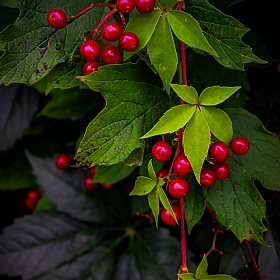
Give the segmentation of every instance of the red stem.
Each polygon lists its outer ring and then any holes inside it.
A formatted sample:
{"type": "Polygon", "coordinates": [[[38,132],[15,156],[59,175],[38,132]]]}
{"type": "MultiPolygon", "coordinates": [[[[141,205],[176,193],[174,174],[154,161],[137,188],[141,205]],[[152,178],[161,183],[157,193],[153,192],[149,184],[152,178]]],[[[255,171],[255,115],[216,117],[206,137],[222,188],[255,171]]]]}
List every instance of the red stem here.
{"type": "Polygon", "coordinates": [[[92,3],[91,6],[90,6],[81,12],[76,15],[67,17],[67,19],[77,18],[78,17],[85,13],[89,10],[93,8],[94,7],[92,3]]]}
{"type": "Polygon", "coordinates": [[[182,196],[179,200],[180,202],[181,220],[180,225],[181,223],[181,238],[182,256],[182,273],[188,273],[187,263],[186,258],[186,249],[185,234],[184,217],[183,199],[183,197],[182,196]]]}
{"type": "Polygon", "coordinates": [[[107,49],[109,47],[107,43],[101,35],[100,33],[99,36],[104,44],[107,49]]]}

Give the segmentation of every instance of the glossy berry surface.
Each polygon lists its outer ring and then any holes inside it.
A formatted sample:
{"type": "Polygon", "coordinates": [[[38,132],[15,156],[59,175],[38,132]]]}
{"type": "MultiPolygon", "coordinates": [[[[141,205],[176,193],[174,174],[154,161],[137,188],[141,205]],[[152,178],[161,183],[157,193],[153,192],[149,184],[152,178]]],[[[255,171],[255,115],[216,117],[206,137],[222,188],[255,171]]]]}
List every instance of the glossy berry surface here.
{"type": "Polygon", "coordinates": [[[84,65],[83,70],[83,75],[85,76],[90,74],[95,71],[97,71],[99,67],[101,67],[100,63],[99,63],[95,61],[91,62],[88,62],[84,65]]]}
{"type": "Polygon", "coordinates": [[[67,24],[67,19],[66,15],[62,10],[58,9],[53,9],[48,13],[47,18],[48,24],[52,27],[56,29],[60,29],[64,28],[67,24]]]}
{"type": "Polygon", "coordinates": [[[135,50],[136,49],[137,49],[139,42],[137,35],[132,32],[126,32],[128,33],[124,33],[120,38],[120,45],[123,50],[130,52],[135,50]]]}
{"type": "Polygon", "coordinates": [[[61,154],[57,156],[55,164],[57,169],[64,170],[65,170],[70,167],[71,161],[71,159],[69,155],[65,154],[61,154]]]}
{"type": "Polygon", "coordinates": [[[97,188],[98,184],[96,183],[91,183],[91,182],[93,179],[93,175],[89,175],[85,178],[84,183],[84,185],[85,189],[91,191],[89,190],[93,190],[97,188]]]}
{"type": "Polygon", "coordinates": [[[155,0],[135,0],[135,5],[137,10],[141,13],[149,13],[154,9],[155,5],[155,0]]]}
{"type": "Polygon", "coordinates": [[[168,187],[170,195],[175,198],[179,198],[184,196],[188,193],[189,189],[189,185],[187,181],[179,177],[178,177],[171,180],[168,187]]]}
{"type": "Polygon", "coordinates": [[[164,179],[165,183],[167,180],[167,178],[165,178],[167,176],[169,171],[169,170],[164,168],[165,169],[161,169],[157,172],[156,176],[160,178],[164,178],[166,179],[164,179]]]}
{"type": "Polygon", "coordinates": [[[135,1],[133,0],[117,0],[116,5],[116,10],[117,8],[118,12],[125,13],[130,13],[134,10],[135,6],[135,1]]]}
{"type": "Polygon", "coordinates": [[[83,58],[87,61],[96,61],[100,56],[102,51],[100,45],[94,41],[87,41],[83,43],[80,48],[80,53],[83,58]]]}
{"type": "MultiPolygon", "coordinates": [[[[175,225],[176,223],[176,222],[172,215],[165,209],[164,208],[161,212],[161,218],[164,223],[170,225],[175,225]]],[[[178,222],[179,222],[179,221],[181,217],[180,209],[176,206],[175,205],[171,205],[173,211],[178,222]]]]}
{"type": "Polygon", "coordinates": [[[114,184],[110,184],[102,183],[103,188],[107,189],[111,189],[112,188],[114,184]]]}
{"type": "Polygon", "coordinates": [[[229,165],[225,162],[223,162],[218,164],[213,168],[213,170],[214,172],[217,180],[224,180],[228,178],[230,174],[230,169],[229,165]]]}
{"type": "Polygon", "coordinates": [[[110,22],[105,25],[102,31],[102,34],[103,38],[109,42],[114,42],[120,39],[120,38],[122,34],[122,29],[121,25],[115,22],[110,22]]]}
{"type": "Polygon", "coordinates": [[[231,142],[231,143],[230,147],[233,153],[240,156],[246,154],[250,147],[250,143],[249,142],[246,138],[242,137],[235,137],[231,142]]]}
{"type": "Polygon", "coordinates": [[[176,175],[184,176],[190,174],[192,172],[192,168],[191,165],[186,156],[182,155],[181,155],[177,157],[174,163],[174,171],[178,174],[176,175]]]}
{"type": "Polygon", "coordinates": [[[105,49],[102,54],[102,60],[104,63],[105,64],[120,64],[122,61],[122,54],[119,48],[115,46],[110,46],[105,49]]]}
{"type": "Polygon", "coordinates": [[[212,159],[217,163],[220,163],[225,161],[229,156],[229,149],[227,145],[225,143],[221,142],[216,142],[212,144],[209,149],[208,156],[212,159]]]}
{"type": "Polygon", "coordinates": [[[201,186],[205,187],[209,187],[213,185],[216,179],[215,173],[210,169],[204,169],[201,171],[200,178],[200,182],[201,186]]]}
{"type": "Polygon", "coordinates": [[[152,154],[155,159],[160,162],[164,162],[168,160],[171,156],[172,152],[172,150],[170,146],[167,142],[163,141],[159,141],[153,146],[152,150],[152,154]]]}
{"type": "Polygon", "coordinates": [[[34,211],[36,210],[37,204],[40,199],[41,196],[39,191],[35,190],[30,190],[27,194],[26,198],[25,199],[25,205],[29,210],[33,212],[34,211]]]}

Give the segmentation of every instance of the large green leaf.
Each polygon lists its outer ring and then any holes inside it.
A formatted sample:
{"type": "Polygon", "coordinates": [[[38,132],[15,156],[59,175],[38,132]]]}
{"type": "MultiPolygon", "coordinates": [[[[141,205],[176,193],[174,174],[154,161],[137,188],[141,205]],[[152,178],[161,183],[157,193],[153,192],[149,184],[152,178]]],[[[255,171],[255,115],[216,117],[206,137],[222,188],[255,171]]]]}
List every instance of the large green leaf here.
{"type": "Polygon", "coordinates": [[[150,130],[154,123],[170,106],[171,99],[161,89],[154,85],[155,79],[155,75],[146,67],[145,63],[140,62],[136,64],[129,63],[124,65],[110,65],[101,67],[99,70],[86,77],[81,78],[92,90],[101,92],[106,101],[106,106],[88,126],[83,139],[80,144],[76,157],[77,162],[76,166],[89,165],[111,165],[126,159],[133,150],[144,147],[143,140],[138,139],[150,130]]]}
{"type": "Polygon", "coordinates": [[[186,11],[194,17],[198,21],[203,32],[209,43],[220,57],[214,56],[214,57],[221,65],[237,70],[244,70],[244,63],[254,62],[259,63],[267,63],[263,60],[254,55],[250,47],[241,41],[241,38],[250,30],[243,26],[239,21],[232,17],[224,14],[205,0],[186,0],[186,11]]]}
{"type": "Polygon", "coordinates": [[[152,63],[160,76],[163,82],[163,84],[167,92],[170,93],[170,84],[176,72],[178,62],[177,53],[169,24],[167,20],[166,15],[162,15],[158,22],[153,34],[148,44],[147,51],[149,55],[151,63],[152,63]]]}

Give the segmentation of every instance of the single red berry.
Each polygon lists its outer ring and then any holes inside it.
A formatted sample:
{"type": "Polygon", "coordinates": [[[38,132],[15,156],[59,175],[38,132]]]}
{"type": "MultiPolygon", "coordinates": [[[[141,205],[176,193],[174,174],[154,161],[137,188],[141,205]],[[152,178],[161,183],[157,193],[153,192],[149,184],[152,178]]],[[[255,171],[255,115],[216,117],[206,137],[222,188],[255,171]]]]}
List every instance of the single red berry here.
{"type": "Polygon", "coordinates": [[[165,183],[167,180],[167,178],[165,178],[167,176],[169,171],[169,170],[164,168],[165,169],[161,169],[157,172],[156,176],[160,178],[164,178],[166,179],[164,179],[165,183]]]}
{"type": "Polygon", "coordinates": [[[135,6],[135,1],[133,0],[117,0],[116,5],[116,10],[117,8],[118,12],[123,13],[130,13],[134,10],[135,6]]]}
{"type": "Polygon", "coordinates": [[[30,190],[27,194],[27,195],[25,199],[25,205],[29,210],[33,212],[34,210],[35,212],[38,202],[39,201],[41,196],[39,191],[35,190],[30,190]]]}
{"type": "Polygon", "coordinates": [[[91,62],[88,62],[84,65],[83,70],[83,75],[85,76],[90,74],[95,71],[97,71],[99,67],[101,67],[100,63],[99,63],[95,61],[91,62]]]}
{"type": "Polygon", "coordinates": [[[105,49],[102,54],[102,59],[105,64],[120,64],[122,61],[122,54],[119,48],[115,46],[110,46],[105,49]]]}
{"type": "Polygon", "coordinates": [[[60,29],[64,28],[67,24],[67,19],[66,15],[62,10],[58,9],[53,9],[48,13],[47,18],[48,24],[52,27],[56,29],[60,29]]]}
{"type": "Polygon", "coordinates": [[[155,5],[155,0],[135,0],[135,5],[137,10],[141,13],[149,13],[154,9],[155,5]]]}
{"type": "Polygon", "coordinates": [[[130,52],[136,50],[138,46],[139,42],[137,35],[132,32],[126,32],[128,33],[124,33],[120,38],[120,45],[123,50],[130,52]]]}
{"type": "Polygon", "coordinates": [[[231,141],[231,145],[230,146],[233,153],[240,156],[246,154],[250,147],[250,143],[249,142],[246,138],[242,137],[236,137],[231,141]]]}
{"type": "Polygon", "coordinates": [[[168,187],[170,195],[175,198],[179,198],[184,196],[188,193],[189,189],[189,185],[187,181],[179,177],[178,177],[171,180],[168,187]]]}
{"type": "Polygon", "coordinates": [[[164,162],[168,160],[171,156],[172,152],[172,150],[170,146],[167,142],[163,141],[159,141],[153,146],[152,150],[152,154],[154,158],[160,162],[164,162]]]}
{"type": "Polygon", "coordinates": [[[100,45],[94,41],[87,41],[83,43],[80,48],[80,53],[83,58],[87,61],[96,61],[100,56],[102,51],[100,45]]]}
{"type": "Polygon", "coordinates": [[[213,185],[216,179],[215,172],[214,174],[213,170],[209,169],[204,169],[201,171],[200,178],[200,182],[201,186],[205,187],[209,187],[213,185]]]}
{"type": "Polygon", "coordinates": [[[110,184],[102,183],[103,188],[107,189],[111,189],[112,188],[114,184],[110,184]]]}
{"type": "Polygon", "coordinates": [[[93,179],[93,175],[89,175],[85,178],[84,183],[84,185],[85,189],[91,191],[89,190],[93,190],[97,188],[98,184],[96,183],[91,183],[91,182],[93,179]]]}
{"type": "Polygon", "coordinates": [[[70,167],[71,161],[71,157],[69,155],[65,154],[61,154],[57,156],[55,164],[57,169],[64,170],[70,167]]]}
{"type": "Polygon", "coordinates": [[[176,175],[184,176],[190,174],[192,172],[192,168],[191,165],[186,156],[182,155],[181,155],[177,157],[174,163],[174,171],[178,174],[176,175]]]}
{"type": "MultiPolygon", "coordinates": [[[[164,208],[161,212],[161,218],[164,223],[170,225],[175,225],[176,223],[176,222],[172,215],[165,209],[164,208]]],[[[178,222],[180,220],[181,216],[180,210],[177,206],[173,205],[171,205],[173,211],[178,222]]]]}
{"type": "Polygon", "coordinates": [[[120,38],[122,34],[122,29],[121,25],[115,22],[108,22],[104,27],[102,31],[103,38],[109,42],[114,42],[120,39],[120,38]]]}
{"type": "Polygon", "coordinates": [[[212,160],[213,158],[215,162],[218,163],[224,162],[229,156],[229,149],[227,145],[225,143],[221,142],[216,142],[212,144],[211,145],[209,149],[208,155],[212,160]]]}
{"type": "Polygon", "coordinates": [[[217,180],[224,180],[228,178],[230,174],[230,169],[229,165],[225,162],[223,162],[218,164],[213,168],[213,170],[214,172],[217,180]]]}
{"type": "Polygon", "coordinates": [[[89,168],[89,172],[93,177],[95,175],[96,171],[96,166],[91,167],[89,168]]]}

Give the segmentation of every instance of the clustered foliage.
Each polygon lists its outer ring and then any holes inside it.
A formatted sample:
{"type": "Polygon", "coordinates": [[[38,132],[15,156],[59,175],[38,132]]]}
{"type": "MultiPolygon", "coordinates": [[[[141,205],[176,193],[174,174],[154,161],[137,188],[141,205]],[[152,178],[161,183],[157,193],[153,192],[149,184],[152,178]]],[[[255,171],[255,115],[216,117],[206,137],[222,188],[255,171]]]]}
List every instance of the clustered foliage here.
{"type": "Polygon", "coordinates": [[[3,212],[7,213],[0,238],[0,275],[14,279],[120,280],[129,279],[214,279],[221,280],[278,279],[280,274],[279,257],[279,228],[278,224],[280,179],[279,106],[279,57],[276,40],[261,33],[268,28],[253,24],[260,12],[252,13],[248,21],[241,11],[252,11],[252,7],[242,1],[170,0],[122,0],[101,2],[86,0],[41,1],[37,0],[0,0],[0,12],[4,15],[0,22],[0,132],[0,202],[3,212]],[[242,24],[242,20],[256,28],[251,32],[242,24]]]}

